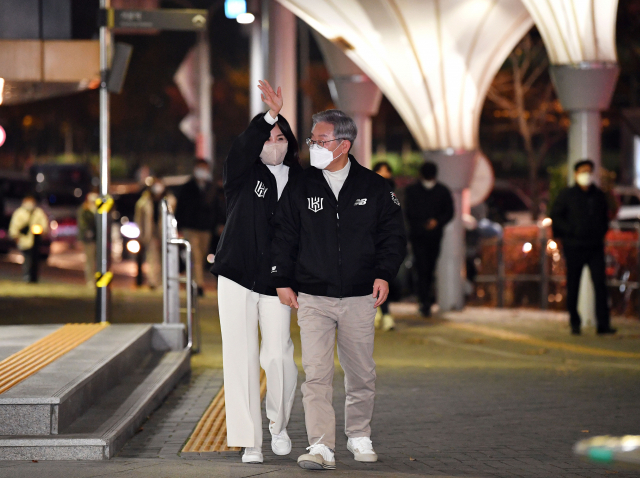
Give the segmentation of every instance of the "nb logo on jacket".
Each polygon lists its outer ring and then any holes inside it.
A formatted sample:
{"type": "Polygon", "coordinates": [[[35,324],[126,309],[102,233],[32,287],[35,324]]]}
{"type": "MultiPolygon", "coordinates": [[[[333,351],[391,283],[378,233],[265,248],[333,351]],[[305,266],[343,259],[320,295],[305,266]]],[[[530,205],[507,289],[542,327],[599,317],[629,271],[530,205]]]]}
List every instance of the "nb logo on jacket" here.
{"type": "Polygon", "coordinates": [[[264,198],[268,189],[265,186],[262,182],[258,180],[255,188],[255,192],[258,197],[263,198],[264,198]]]}
{"type": "Polygon", "coordinates": [[[308,198],[308,208],[315,213],[323,209],[323,198],[318,197],[314,197],[312,198],[308,198]]]}

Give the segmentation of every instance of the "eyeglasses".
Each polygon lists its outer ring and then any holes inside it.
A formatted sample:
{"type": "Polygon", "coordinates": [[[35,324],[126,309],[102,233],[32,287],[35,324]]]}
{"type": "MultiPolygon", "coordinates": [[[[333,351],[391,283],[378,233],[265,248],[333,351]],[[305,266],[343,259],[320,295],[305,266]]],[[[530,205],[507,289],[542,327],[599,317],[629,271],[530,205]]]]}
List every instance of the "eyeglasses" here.
{"type": "Polygon", "coordinates": [[[317,141],[310,139],[312,138],[307,138],[305,142],[310,147],[313,145],[317,145],[321,147],[324,147],[326,143],[333,142],[331,141],[343,140],[347,138],[338,138],[330,140],[322,141],[317,141]]]}

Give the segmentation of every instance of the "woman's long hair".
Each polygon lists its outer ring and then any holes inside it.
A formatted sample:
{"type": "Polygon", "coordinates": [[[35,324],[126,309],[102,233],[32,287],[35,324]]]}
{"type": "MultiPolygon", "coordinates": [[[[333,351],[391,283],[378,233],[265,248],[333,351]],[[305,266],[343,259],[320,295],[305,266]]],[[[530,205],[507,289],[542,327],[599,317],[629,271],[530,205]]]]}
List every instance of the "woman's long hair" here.
{"type": "MultiPolygon", "coordinates": [[[[284,163],[287,165],[294,164],[299,164],[299,146],[296,138],[292,131],[290,126],[287,120],[283,116],[279,114],[278,117],[277,124],[288,142],[288,147],[287,152],[285,156],[284,163]]],[[[263,112],[256,116],[264,116],[263,112]]]]}

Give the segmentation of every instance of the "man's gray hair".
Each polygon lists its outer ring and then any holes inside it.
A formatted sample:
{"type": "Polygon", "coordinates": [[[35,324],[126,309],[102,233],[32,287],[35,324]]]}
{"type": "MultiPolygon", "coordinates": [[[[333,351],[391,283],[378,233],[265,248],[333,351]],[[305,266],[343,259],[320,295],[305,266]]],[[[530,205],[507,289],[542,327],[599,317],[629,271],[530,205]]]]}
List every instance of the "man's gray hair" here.
{"type": "Polygon", "coordinates": [[[334,135],[336,139],[340,138],[349,140],[352,147],[357,135],[357,127],[355,121],[341,110],[331,109],[317,113],[312,116],[313,123],[312,128],[318,123],[325,122],[333,125],[334,129],[334,135]]]}

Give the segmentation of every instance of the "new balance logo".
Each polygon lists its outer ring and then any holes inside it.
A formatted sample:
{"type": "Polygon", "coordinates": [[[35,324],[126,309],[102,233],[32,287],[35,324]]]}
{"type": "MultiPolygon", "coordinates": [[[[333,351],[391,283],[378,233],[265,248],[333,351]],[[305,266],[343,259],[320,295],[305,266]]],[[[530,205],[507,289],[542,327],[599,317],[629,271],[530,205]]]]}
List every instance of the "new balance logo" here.
{"type": "Polygon", "coordinates": [[[313,198],[308,198],[308,208],[315,213],[323,209],[323,198],[315,197],[313,198]]]}
{"type": "Polygon", "coordinates": [[[271,273],[277,273],[277,266],[272,266],[271,271],[271,273]]]}
{"type": "Polygon", "coordinates": [[[265,186],[261,181],[257,181],[257,184],[255,188],[255,192],[258,197],[263,198],[264,198],[268,189],[265,186]]]}
{"type": "Polygon", "coordinates": [[[357,199],[355,202],[354,206],[362,206],[366,205],[367,201],[367,198],[363,198],[365,199],[357,199]]]}

